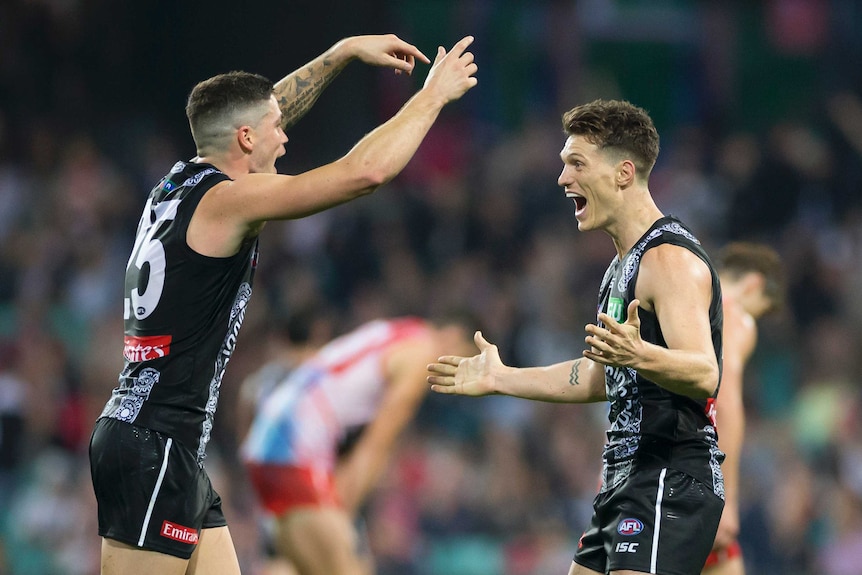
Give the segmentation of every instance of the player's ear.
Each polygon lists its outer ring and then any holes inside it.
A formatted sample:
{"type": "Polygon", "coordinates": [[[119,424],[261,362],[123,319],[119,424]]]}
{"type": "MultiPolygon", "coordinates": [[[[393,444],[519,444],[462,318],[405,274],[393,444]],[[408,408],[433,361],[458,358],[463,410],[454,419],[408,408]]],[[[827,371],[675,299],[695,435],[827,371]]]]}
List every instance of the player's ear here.
{"type": "Polygon", "coordinates": [[[254,145],[253,138],[253,131],[251,127],[247,126],[243,126],[237,129],[236,134],[237,143],[242,151],[247,154],[251,153],[254,145]]]}
{"type": "Polygon", "coordinates": [[[619,187],[627,187],[633,183],[636,175],[636,168],[634,164],[631,160],[625,159],[617,163],[616,182],[619,187]]]}
{"type": "Polygon", "coordinates": [[[753,293],[764,290],[766,282],[765,277],[760,273],[752,271],[744,275],[742,279],[745,291],[753,293]]]}

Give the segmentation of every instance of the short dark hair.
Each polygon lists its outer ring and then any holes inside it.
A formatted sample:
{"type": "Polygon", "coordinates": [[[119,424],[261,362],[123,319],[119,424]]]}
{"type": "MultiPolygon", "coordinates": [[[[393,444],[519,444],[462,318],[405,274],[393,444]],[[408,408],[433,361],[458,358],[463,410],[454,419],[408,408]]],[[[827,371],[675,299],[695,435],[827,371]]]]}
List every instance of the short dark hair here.
{"type": "Polygon", "coordinates": [[[761,274],[765,279],[764,294],[772,304],[770,311],[780,309],[784,304],[786,288],[786,277],[780,256],[774,249],[767,245],[758,243],[738,241],[727,244],[720,250],[717,261],[719,272],[733,279],[738,279],[747,273],[753,272],[761,274]]]}
{"type": "Polygon", "coordinates": [[[569,136],[582,136],[589,142],[601,149],[615,148],[631,155],[637,169],[644,177],[648,177],[655,163],[659,153],[659,135],[649,114],[643,109],[625,101],[599,99],[578,106],[563,114],[562,121],[564,132],[569,136]]]}
{"type": "Polygon", "coordinates": [[[217,75],[199,83],[194,87],[189,95],[186,106],[186,112],[193,135],[207,132],[207,125],[221,120],[226,116],[244,108],[257,105],[271,97],[274,85],[269,79],[261,75],[240,71],[232,71],[227,73],[217,75]]]}
{"type": "Polygon", "coordinates": [[[274,311],[268,316],[269,329],[270,333],[281,340],[297,345],[315,343],[320,337],[321,328],[324,327],[332,321],[332,316],[324,306],[315,302],[300,306],[296,309],[289,311],[274,311]]]}

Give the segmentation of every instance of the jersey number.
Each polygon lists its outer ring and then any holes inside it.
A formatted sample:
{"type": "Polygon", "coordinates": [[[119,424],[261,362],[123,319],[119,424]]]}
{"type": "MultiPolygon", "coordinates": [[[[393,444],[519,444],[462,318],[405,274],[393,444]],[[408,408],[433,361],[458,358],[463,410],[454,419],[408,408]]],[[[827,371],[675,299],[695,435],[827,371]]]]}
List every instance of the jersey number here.
{"type": "Polygon", "coordinates": [[[139,271],[143,269],[144,264],[149,264],[149,274],[146,286],[140,291],[138,287],[132,288],[130,294],[124,300],[124,319],[129,319],[132,312],[138,320],[146,318],[155,310],[161,297],[164,285],[166,263],[164,246],[160,240],[153,237],[163,222],[170,221],[175,218],[181,200],[171,200],[160,202],[153,208],[151,197],[147,202],[138,228],[138,232],[132,252],[127,265],[127,271],[134,265],[139,271]]]}

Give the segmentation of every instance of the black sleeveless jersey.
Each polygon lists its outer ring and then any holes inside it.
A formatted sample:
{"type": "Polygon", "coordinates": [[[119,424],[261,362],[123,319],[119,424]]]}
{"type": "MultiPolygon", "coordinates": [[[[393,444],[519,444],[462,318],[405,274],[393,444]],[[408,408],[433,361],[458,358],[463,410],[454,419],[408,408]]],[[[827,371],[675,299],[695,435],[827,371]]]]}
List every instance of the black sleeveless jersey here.
{"type": "MultiPolygon", "coordinates": [[[[608,439],[603,456],[603,491],[619,486],[636,468],[655,467],[668,467],[687,473],[708,485],[722,498],[724,491],[720,467],[724,455],[718,450],[714,416],[714,399],[700,400],[674,393],[644,378],[633,369],[605,366],[606,392],[610,403],[608,439]]],[[[706,253],[692,233],[676,218],[669,216],[658,219],[622,259],[615,257],[605,274],[600,288],[598,310],[624,323],[629,303],[635,299],[635,288],[642,257],[647,250],[668,243],[686,248],[702,259],[709,267],[712,277],[712,297],[709,313],[713,345],[717,361],[721,367],[722,329],[723,320],[720,283],[716,272],[706,253]]],[[[640,333],[643,340],[667,348],[657,316],[639,307],[638,313],[641,321],[640,333]]]]}
{"type": "Polygon", "coordinates": [[[207,257],[192,250],[185,240],[192,215],[204,194],[215,185],[230,178],[211,164],[178,162],[149,194],[137,231],[136,240],[126,269],[124,303],[124,367],[119,376],[119,384],[104,408],[102,415],[162,432],[177,439],[196,455],[201,465],[210,436],[224,370],[232,354],[250,295],[257,254],[257,239],[247,241],[235,255],[223,258],[207,257]]]}

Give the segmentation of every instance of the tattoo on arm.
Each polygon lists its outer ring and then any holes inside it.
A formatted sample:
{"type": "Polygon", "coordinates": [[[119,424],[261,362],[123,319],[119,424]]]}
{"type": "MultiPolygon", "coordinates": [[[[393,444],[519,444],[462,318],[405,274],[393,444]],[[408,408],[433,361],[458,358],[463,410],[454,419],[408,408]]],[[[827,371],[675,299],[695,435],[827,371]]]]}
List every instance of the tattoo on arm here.
{"type": "Polygon", "coordinates": [[[332,81],[344,67],[347,63],[336,66],[329,60],[324,58],[312,62],[305,67],[295,71],[277,83],[273,89],[280,109],[283,115],[282,128],[286,129],[292,126],[309,111],[322,92],[332,81]]]}
{"type": "Polygon", "coordinates": [[[580,361],[575,361],[572,366],[569,378],[569,385],[580,385],[579,376],[580,361]]]}

